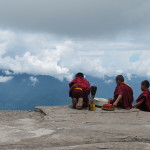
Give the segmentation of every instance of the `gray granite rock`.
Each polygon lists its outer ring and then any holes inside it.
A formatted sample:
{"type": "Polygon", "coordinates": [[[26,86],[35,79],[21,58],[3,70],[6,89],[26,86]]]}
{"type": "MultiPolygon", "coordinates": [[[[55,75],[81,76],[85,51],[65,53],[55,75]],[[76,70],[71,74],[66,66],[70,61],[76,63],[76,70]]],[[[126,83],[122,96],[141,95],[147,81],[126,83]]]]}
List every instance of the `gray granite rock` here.
{"type": "Polygon", "coordinates": [[[104,111],[99,108],[95,111],[83,110],[76,110],[71,108],[67,106],[51,107],[40,107],[40,106],[35,109],[37,111],[0,111],[0,149],[5,150],[5,149],[10,150],[89,150],[108,149],[112,149],[116,150],[119,149],[123,150],[127,149],[134,150],[146,150],[150,149],[150,112],[143,112],[135,109],[131,110],[125,110],[119,109],[115,111],[104,111]]]}

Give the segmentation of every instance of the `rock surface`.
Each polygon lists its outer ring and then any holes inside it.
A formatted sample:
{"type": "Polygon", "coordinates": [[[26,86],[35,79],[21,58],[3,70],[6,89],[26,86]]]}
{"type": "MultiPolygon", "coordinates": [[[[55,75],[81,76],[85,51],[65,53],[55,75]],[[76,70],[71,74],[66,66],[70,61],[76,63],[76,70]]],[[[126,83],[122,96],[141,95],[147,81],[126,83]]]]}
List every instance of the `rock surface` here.
{"type": "Polygon", "coordinates": [[[0,111],[0,149],[5,150],[70,150],[92,150],[105,149],[124,150],[128,149],[135,150],[150,150],[150,112],[143,112],[135,109],[133,110],[118,110],[110,112],[104,111],[99,108],[95,111],[81,110],[76,110],[71,108],[67,106],[51,107],[42,107],[38,106],[40,107],[36,107],[36,111],[0,111]]]}

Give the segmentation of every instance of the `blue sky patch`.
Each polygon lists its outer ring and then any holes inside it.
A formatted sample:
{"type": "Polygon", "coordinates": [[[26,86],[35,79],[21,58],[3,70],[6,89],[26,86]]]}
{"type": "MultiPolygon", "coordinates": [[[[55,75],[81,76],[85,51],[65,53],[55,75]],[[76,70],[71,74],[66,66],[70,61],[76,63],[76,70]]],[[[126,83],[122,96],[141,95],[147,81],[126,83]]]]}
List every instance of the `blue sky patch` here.
{"type": "Polygon", "coordinates": [[[138,53],[136,54],[135,54],[130,57],[130,61],[132,62],[136,62],[139,61],[140,57],[140,54],[138,53]]]}

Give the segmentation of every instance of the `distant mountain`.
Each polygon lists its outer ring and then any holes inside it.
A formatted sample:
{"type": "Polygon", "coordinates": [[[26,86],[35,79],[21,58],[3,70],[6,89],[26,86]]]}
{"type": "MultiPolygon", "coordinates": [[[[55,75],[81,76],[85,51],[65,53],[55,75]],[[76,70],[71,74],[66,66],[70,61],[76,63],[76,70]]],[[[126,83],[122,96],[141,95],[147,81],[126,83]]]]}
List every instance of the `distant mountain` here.
{"type": "MultiPolygon", "coordinates": [[[[98,90],[96,95],[97,97],[112,98],[113,96],[114,91],[116,86],[115,79],[115,77],[113,76],[106,76],[102,79],[92,77],[88,76],[87,75],[87,79],[90,81],[91,85],[94,85],[98,87],[98,90]]],[[[130,81],[125,75],[125,82],[130,85],[133,90],[134,94],[134,99],[136,99],[139,95],[141,92],[140,86],[141,82],[141,81],[145,80],[145,78],[139,77],[135,75],[132,75],[132,79],[130,81]]]]}
{"type": "MultiPolygon", "coordinates": [[[[35,106],[39,106],[38,105],[42,106],[69,105],[71,104],[71,100],[68,96],[68,91],[69,89],[67,80],[61,81],[50,76],[46,76],[38,75],[37,76],[26,74],[13,74],[12,72],[8,72],[0,71],[0,76],[3,77],[13,77],[12,79],[7,81],[8,82],[1,82],[0,85],[0,109],[3,110],[33,110],[35,106]]],[[[87,76],[86,78],[90,81],[91,85],[94,85],[98,87],[98,90],[96,96],[97,97],[111,98],[113,95],[114,90],[116,85],[114,81],[115,77],[113,77],[105,76],[104,79],[95,78],[93,77],[87,76]]],[[[126,79],[127,83],[130,84],[134,91],[134,97],[137,98],[137,96],[141,93],[140,88],[140,84],[143,79],[144,81],[144,78],[138,77],[134,75],[131,80],[126,79]]]]}
{"type": "Polygon", "coordinates": [[[68,85],[67,87],[68,82],[66,80],[62,82],[52,77],[48,76],[33,76],[26,74],[21,74],[17,75],[13,75],[14,78],[12,80],[2,83],[0,83],[0,109],[23,110],[33,110],[35,106],[41,105],[52,105],[50,106],[59,105],[67,105],[69,104],[68,91],[68,85]],[[32,77],[38,81],[36,83],[30,80],[31,77],[32,77]]]}

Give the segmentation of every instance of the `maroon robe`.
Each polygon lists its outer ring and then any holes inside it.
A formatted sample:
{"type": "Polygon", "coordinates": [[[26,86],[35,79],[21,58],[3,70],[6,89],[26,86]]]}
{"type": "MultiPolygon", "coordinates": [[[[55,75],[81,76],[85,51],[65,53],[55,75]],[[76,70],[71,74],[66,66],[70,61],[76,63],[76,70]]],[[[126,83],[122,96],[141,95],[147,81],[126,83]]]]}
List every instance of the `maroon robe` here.
{"type": "Polygon", "coordinates": [[[119,95],[122,95],[122,99],[119,101],[117,106],[125,109],[131,109],[132,107],[132,103],[134,99],[133,97],[133,93],[132,88],[128,85],[124,83],[121,83],[118,85],[117,86],[114,93],[114,99],[109,103],[112,103],[113,104],[117,99],[119,95]]]}
{"type": "Polygon", "coordinates": [[[144,99],[144,102],[139,106],[137,108],[142,110],[145,111],[150,111],[150,91],[148,89],[144,91],[143,92],[138,98],[136,101],[137,103],[143,99],[144,99]]]}
{"type": "Polygon", "coordinates": [[[88,100],[88,96],[90,93],[91,87],[90,89],[90,84],[86,79],[81,77],[78,77],[74,79],[69,83],[70,88],[69,95],[69,96],[73,98],[77,98],[77,99],[81,97],[83,97],[84,102],[87,102],[88,104],[89,98],[88,100]],[[75,88],[80,88],[83,90],[77,89],[75,88]]]}

